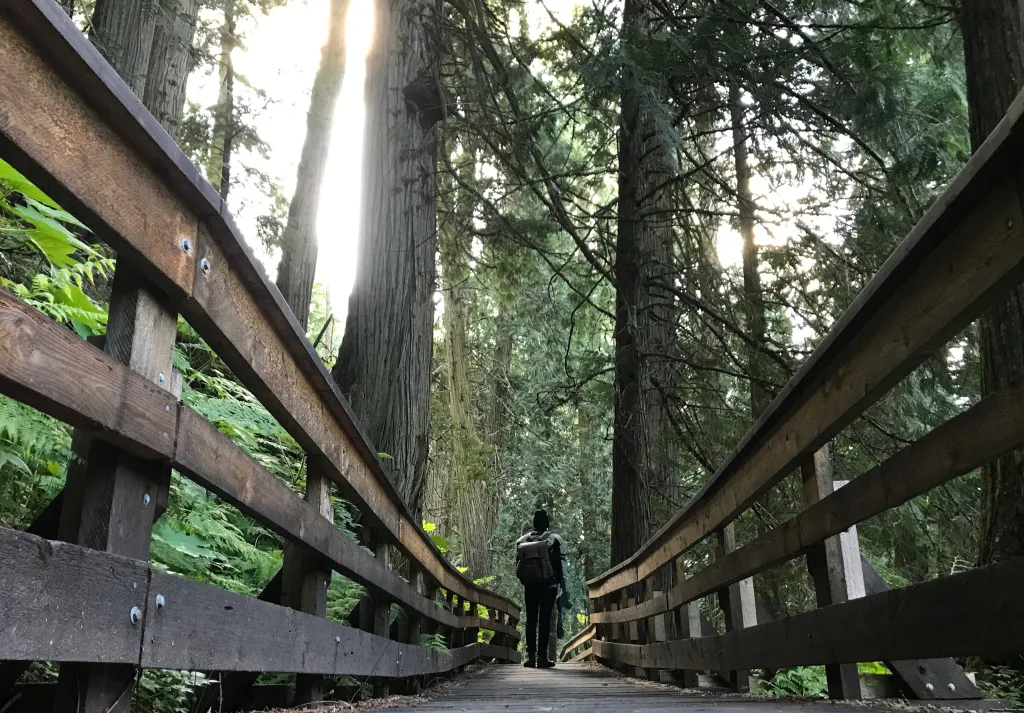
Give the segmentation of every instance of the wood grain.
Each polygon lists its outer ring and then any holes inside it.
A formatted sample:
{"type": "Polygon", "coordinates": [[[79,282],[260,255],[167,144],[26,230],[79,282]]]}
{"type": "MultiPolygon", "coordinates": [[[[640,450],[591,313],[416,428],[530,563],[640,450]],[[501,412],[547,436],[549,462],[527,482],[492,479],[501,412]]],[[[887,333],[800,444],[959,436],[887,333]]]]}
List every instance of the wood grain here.
{"type": "Polygon", "coordinates": [[[599,657],[629,665],[662,668],[696,668],[720,670],[787,667],[867,661],[920,659],[951,656],[979,656],[996,658],[1018,654],[1024,635],[1024,619],[1014,614],[1024,591],[1024,560],[1018,559],[920,584],[873,595],[716,636],[680,640],[642,646],[593,641],[593,648],[599,657]]]}

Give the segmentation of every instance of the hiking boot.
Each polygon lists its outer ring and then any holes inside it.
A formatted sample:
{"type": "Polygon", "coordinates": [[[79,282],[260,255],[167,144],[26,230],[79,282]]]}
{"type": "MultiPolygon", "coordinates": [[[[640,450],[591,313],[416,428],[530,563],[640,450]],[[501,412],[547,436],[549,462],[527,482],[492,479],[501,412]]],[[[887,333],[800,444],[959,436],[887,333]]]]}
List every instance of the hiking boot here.
{"type": "Polygon", "coordinates": [[[537,665],[533,658],[529,658],[523,663],[524,667],[529,668],[537,668],[537,665]]]}
{"type": "Polygon", "coordinates": [[[544,660],[540,660],[537,664],[537,668],[551,668],[555,667],[555,663],[552,661],[544,660]]]}

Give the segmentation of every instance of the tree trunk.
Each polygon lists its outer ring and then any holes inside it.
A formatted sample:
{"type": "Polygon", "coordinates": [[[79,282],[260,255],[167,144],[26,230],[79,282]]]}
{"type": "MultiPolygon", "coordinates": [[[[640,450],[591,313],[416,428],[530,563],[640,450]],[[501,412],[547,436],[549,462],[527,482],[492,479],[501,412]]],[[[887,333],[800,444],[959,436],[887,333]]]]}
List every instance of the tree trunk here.
{"type": "Polygon", "coordinates": [[[177,129],[182,117],[186,94],[187,79],[193,65],[191,54],[200,4],[199,0],[158,0],[159,13],[156,20],[148,66],[143,102],[153,115],[172,138],[176,137],[177,129]]]}
{"type": "Polygon", "coordinates": [[[317,261],[317,244],[316,225],[321,187],[330,147],[335,106],[341,87],[345,69],[345,20],[349,4],[348,0],[331,0],[328,38],[322,50],[321,61],[313,84],[307,118],[307,129],[297,174],[296,188],[290,205],[288,220],[282,238],[282,254],[276,284],[304,330],[308,327],[309,310],[317,261]]]}
{"type": "MultiPolygon", "coordinates": [[[[1002,118],[1024,83],[1024,10],[1017,0],[966,0],[963,4],[961,19],[964,46],[972,149],[976,151],[1002,118]]],[[[1017,451],[998,459],[982,469],[982,515],[980,529],[978,563],[984,565],[1024,555],[1024,453],[1017,451]]],[[[982,374],[981,387],[984,396],[1024,377],[1024,288],[1018,286],[1013,289],[1006,301],[981,317],[978,325],[982,374]]]]}
{"type": "Polygon", "coordinates": [[[772,397],[764,382],[765,372],[760,348],[764,348],[766,341],[766,316],[760,281],[758,249],[754,241],[755,217],[755,205],[750,187],[751,173],[741,94],[739,87],[730,86],[730,103],[738,211],[739,216],[738,225],[743,245],[744,310],[747,320],[747,330],[752,344],[748,348],[747,374],[749,378],[749,395],[752,418],[756,420],[769,407],[772,397]]]}
{"type": "Polygon", "coordinates": [[[222,198],[226,201],[230,190],[230,172],[233,140],[236,130],[234,112],[234,69],[231,55],[233,50],[237,45],[235,7],[236,0],[225,0],[223,23],[220,29],[220,45],[219,74],[220,80],[218,101],[215,111],[212,141],[208,164],[206,168],[207,176],[211,183],[218,191],[222,198]]]}
{"type": "Polygon", "coordinates": [[[434,254],[436,249],[436,101],[432,107],[409,99],[412,88],[439,87],[439,50],[436,41],[440,11],[440,0],[384,0],[375,6],[372,48],[367,58],[365,91],[366,114],[360,244],[357,275],[350,301],[345,333],[333,374],[378,449],[393,457],[389,462],[397,487],[414,513],[421,512],[427,468],[430,373],[433,333],[434,254]]]}
{"type": "MultiPolygon", "coordinates": [[[[612,567],[632,555],[651,535],[650,483],[665,453],[658,448],[665,443],[665,419],[656,387],[656,355],[664,352],[665,311],[672,304],[664,289],[658,289],[671,269],[670,260],[666,260],[666,246],[671,246],[671,229],[665,183],[669,176],[665,162],[665,150],[639,84],[641,79],[627,69],[623,81],[619,143],[618,231],[615,272],[617,282],[615,336],[615,375],[611,547],[612,567]]],[[[644,0],[626,0],[623,15],[623,44],[648,34],[651,11],[644,0]]]]}
{"type": "Polygon", "coordinates": [[[146,83],[157,17],[159,13],[158,0],[97,0],[91,22],[90,39],[104,57],[138,97],[144,97],[146,83]]]}
{"type": "MultiPolygon", "coordinates": [[[[470,247],[472,212],[472,201],[466,200],[466,191],[456,189],[455,211],[445,219],[439,237],[442,272],[444,340],[448,399],[452,433],[452,457],[450,486],[456,499],[457,529],[462,564],[475,579],[486,576],[491,572],[490,540],[493,530],[489,475],[486,469],[482,444],[477,432],[471,395],[470,354],[467,336],[467,296],[463,286],[469,277],[466,255],[470,247]]],[[[470,162],[466,171],[470,180],[474,164],[470,162]]]]}

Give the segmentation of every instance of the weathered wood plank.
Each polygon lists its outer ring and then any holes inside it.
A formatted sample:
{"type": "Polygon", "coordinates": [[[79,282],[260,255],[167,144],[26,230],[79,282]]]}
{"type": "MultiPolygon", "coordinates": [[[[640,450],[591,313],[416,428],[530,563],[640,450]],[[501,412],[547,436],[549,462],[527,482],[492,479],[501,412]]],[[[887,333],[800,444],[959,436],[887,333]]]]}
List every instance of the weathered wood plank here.
{"type": "MultiPolygon", "coordinates": [[[[840,536],[833,536],[809,547],[806,556],[807,566],[814,585],[817,606],[821,607],[844,603],[850,598],[848,584],[852,574],[847,569],[840,536]]],[[[833,492],[833,467],[831,446],[827,445],[808,457],[801,466],[803,500],[806,507],[814,505],[833,492]]],[[[861,699],[861,691],[857,663],[829,664],[825,667],[829,697],[833,699],[861,699]]],[[[858,551],[856,573],[860,572],[858,551]]],[[[856,596],[863,596],[862,590],[856,596]]]]}
{"type": "Polygon", "coordinates": [[[569,660],[570,663],[576,663],[584,661],[593,656],[594,654],[593,648],[588,646],[579,653],[569,660]]]}
{"type": "Polygon", "coordinates": [[[596,633],[596,627],[593,623],[579,632],[563,646],[560,656],[562,660],[566,660],[568,655],[574,650],[582,646],[595,637],[596,633]]]}
{"type": "Polygon", "coordinates": [[[630,665],[664,668],[708,668],[718,670],[764,668],[970,655],[1000,657],[1018,654],[1024,637],[1024,619],[1015,614],[1024,591],[1024,559],[1017,559],[905,588],[893,590],[717,636],[683,640],[639,646],[593,641],[595,655],[630,665]]]}
{"type": "Polygon", "coordinates": [[[132,378],[128,368],[109,359],[100,351],[0,288],[0,390],[12,397],[68,423],[94,430],[98,436],[133,454],[146,458],[167,458],[173,453],[176,418],[176,400],[173,395],[141,378],[132,378]]]}
{"type": "Polygon", "coordinates": [[[135,264],[154,266],[145,270],[148,278],[170,294],[184,298],[191,290],[194,251],[187,254],[181,247],[183,237],[195,243],[198,218],[165,186],[165,180],[133,152],[113,129],[105,124],[72,84],[68,84],[48,64],[45,53],[53,50],[49,45],[41,49],[32,46],[12,23],[9,14],[23,12],[25,2],[4,3],[4,16],[0,16],[0,61],[7,69],[0,78],[0,145],[5,157],[124,256],[131,256],[135,264]]]}
{"type": "Polygon", "coordinates": [[[130,622],[132,607],[147,608],[148,567],[145,563],[114,556],[73,545],[48,540],[26,533],[0,528],[0,644],[0,659],[24,661],[38,660],[127,664],[138,663],[143,624],[130,622]]]}
{"type": "Polygon", "coordinates": [[[675,608],[741,579],[748,577],[799,556],[810,546],[890,508],[895,507],[1024,444],[1024,386],[1014,386],[998,391],[929,433],[837,491],[825,497],[790,520],[710,565],[661,597],[630,609],[593,614],[592,620],[599,623],[627,621],[675,608]]]}
{"type": "MultiPolygon", "coordinates": [[[[175,397],[119,364],[9,294],[0,290],[0,389],[48,413],[78,425],[97,429],[97,435],[128,451],[165,456],[195,480],[269,526],[331,561],[337,570],[447,626],[491,628],[498,625],[474,616],[458,620],[420,595],[397,575],[381,568],[376,561],[329,524],[318,513],[192,410],[182,406],[180,416],[175,397]],[[156,440],[152,437],[154,429],[160,434],[156,440]]],[[[143,492],[138,492],[136,512],[157,507],[155,495],[146,504],[143,492]]],[[[515,636],[515,628],[505,625],[501,630],[515,636]]]]}
{"type": "Polygon", "coordinates": [[[800,457],[821,447],[923,359],[932,349],[948,340],[1010,286],[1021,281],[1024,253],[1021,208],[1012,171],[1019,144],[1024,97],[1018,97],[1001,123],[943,195],[899,247],[827,337],[701,492],[629,560],[590,582],[590,596],[594,598],[636,582],[734,518],[799,463],[800,457]]]}

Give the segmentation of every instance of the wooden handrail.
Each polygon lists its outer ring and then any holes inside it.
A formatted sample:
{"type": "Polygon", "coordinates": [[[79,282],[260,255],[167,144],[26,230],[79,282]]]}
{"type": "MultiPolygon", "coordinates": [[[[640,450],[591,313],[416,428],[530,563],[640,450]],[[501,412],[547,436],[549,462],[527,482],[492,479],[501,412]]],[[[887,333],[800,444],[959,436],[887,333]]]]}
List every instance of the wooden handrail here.
{"type": "Polygon", "coordinates": [[[728,524],[799,464],[800,460],[825,444],[934,350],[947,341],[1024,276],[1024,221],[1013,173],[1020,154],[1024,96],[1019,96],[999,125],[939,199],[913,229],[703,489],[630,558],[587,583],[592,599],[608,595],[645,579],[715,531],[728,524]]]}
{"type": "Polygon", "coordinates": [[[596,624],[592,623],[579,632],[563,646],[560,656],[565,661],[568,653],[589,641],[596,635],[596,624]]]}
{"type": "Polygon", "coordinates": [[[405,505],[327,371],[277,290],[249,249],[220,198],[54,1],[48,0],[14,0],[0,6],[0,56],[11,71],[0,80],[0,111],[7,119],[0,127],[0,147],[9,161],[83,221],[176,303],[181,313],[255,395],[308,452],[325,460],[327,474],[383,537],[418,565],[430,580],[464,598],[518,619],[520,609],[511,601],[474,585],[441,555],[405,505]]]}

